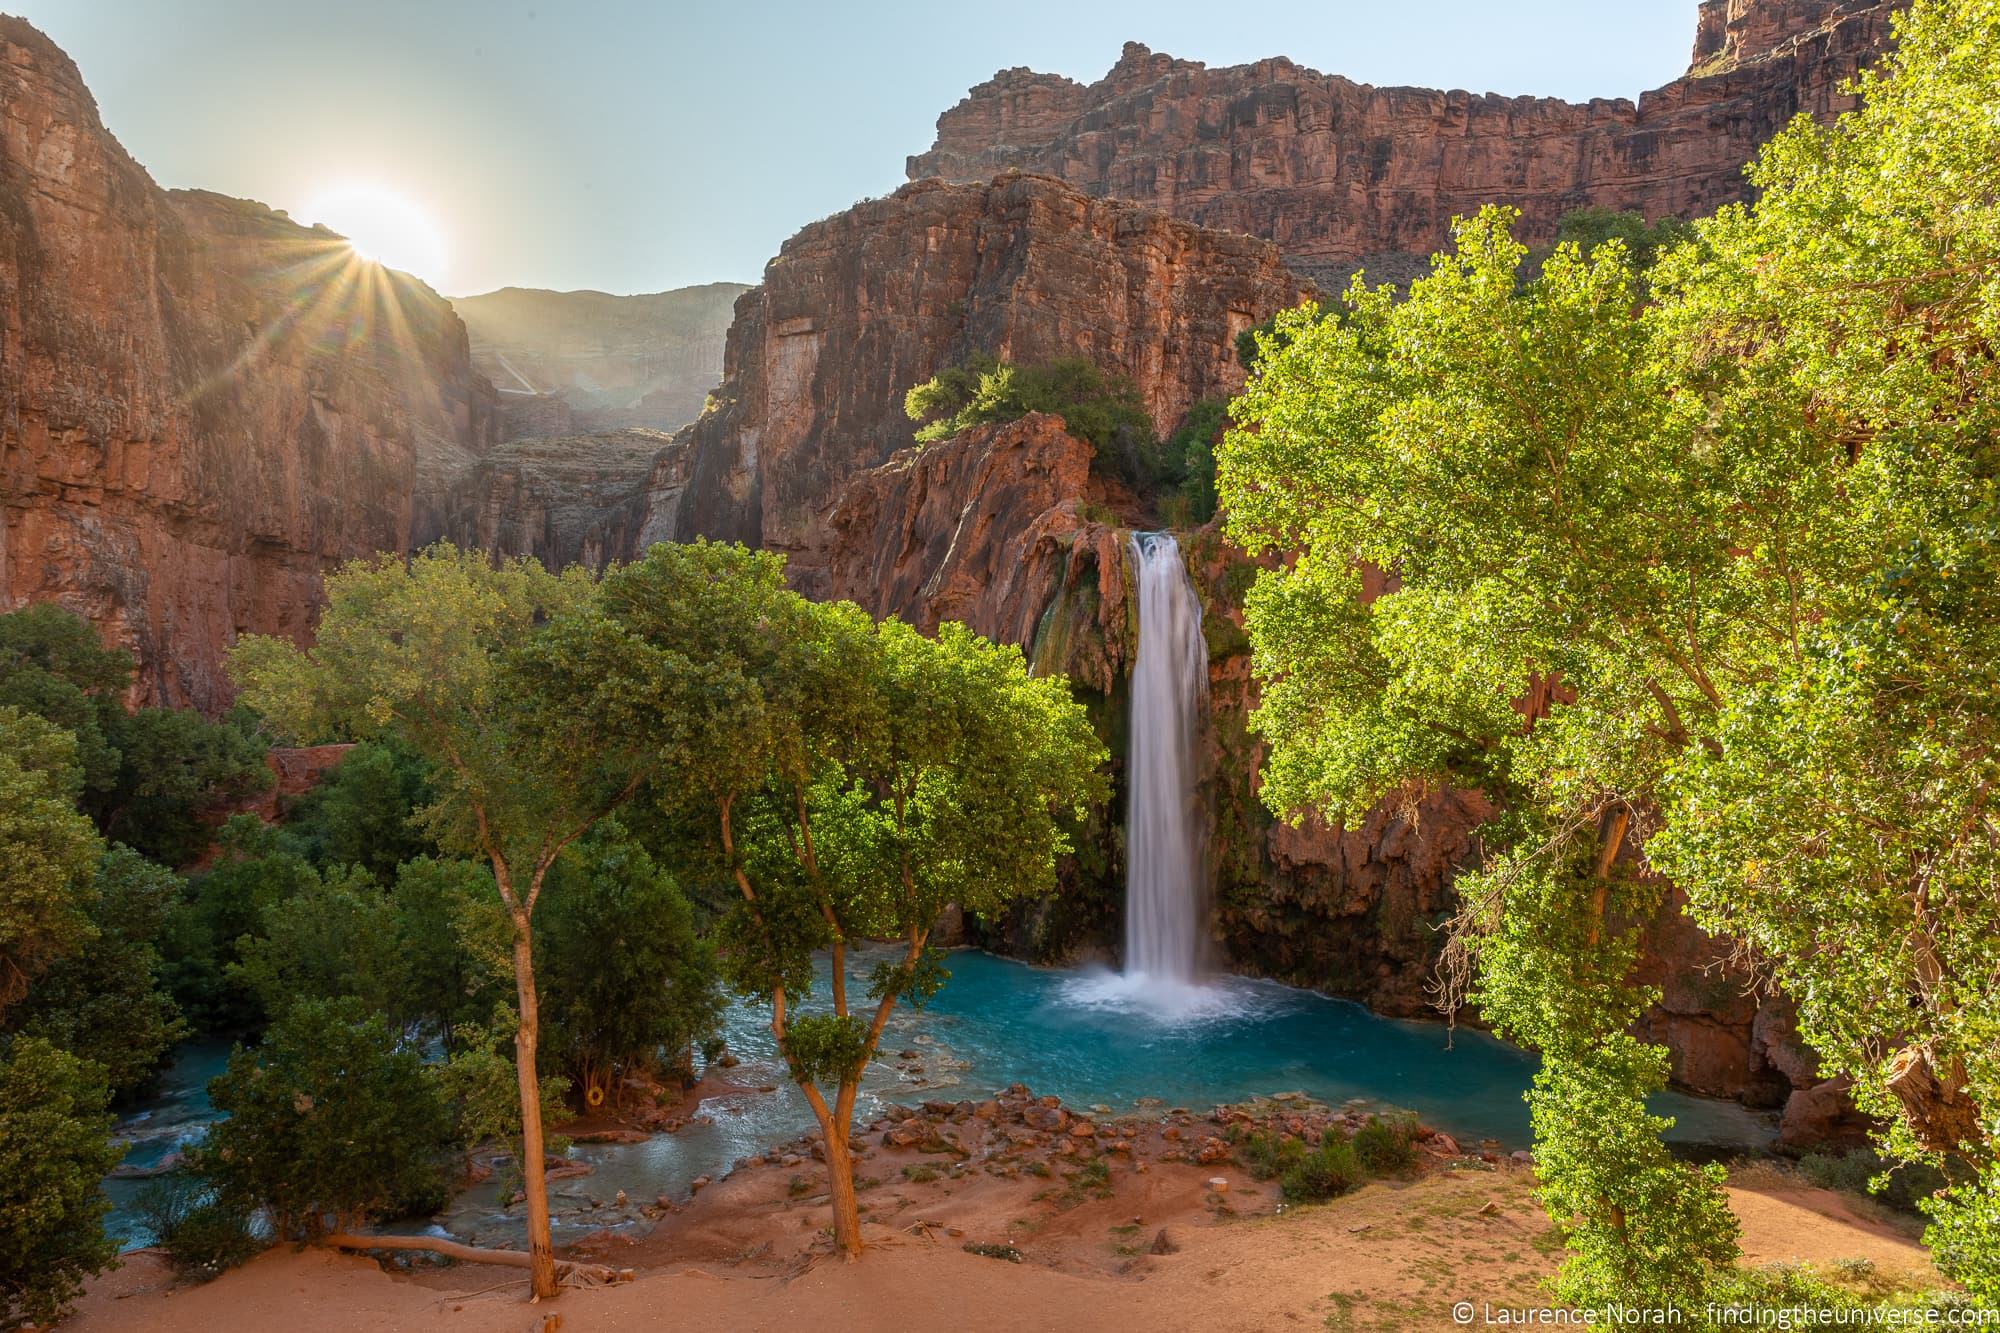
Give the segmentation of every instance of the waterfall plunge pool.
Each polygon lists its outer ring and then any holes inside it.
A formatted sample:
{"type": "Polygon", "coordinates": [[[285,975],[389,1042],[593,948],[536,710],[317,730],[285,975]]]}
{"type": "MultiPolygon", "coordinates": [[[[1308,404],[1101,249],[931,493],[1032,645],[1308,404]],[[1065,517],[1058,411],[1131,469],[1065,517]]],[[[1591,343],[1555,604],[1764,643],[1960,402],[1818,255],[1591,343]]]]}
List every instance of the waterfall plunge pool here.
{"type": "MultiPolygon", "coordinates": [[[[978,1099],[1017,1081],[1080,1108],[1104,1105],[1119,1113],[1183,1106],[1199,1111],[1260,1095],[1298,1091],[1336,1106],[1351,1099],[1410,1110],[1469,1144],[1495,1138],[1507,1149],[1528,1146],[1528,1117],[1523,1099],[1536,1059],[1479,1031],[1379,1016],[1358,1004],[1259,980],[1219,976],[1206,985],[1169,988],[1097,968],[1040,968],[971,949],[949,954],[950,981],[924,1011],[898,1008],[865,1079],[856,1118],[865,1124],[888,1102],[978,1099]]],[[[684,1200],[695,1176],[720,1177],[732,1164],[814,1128],[810,1112],[783,1074],[761,1006],[735,1001],[726,1013],[724,1037],[741,1064],[729,1073],[739,1087],[704,1100],[699,1123],[634,1144],[578,1146],[572,1154],[595,1167],[590,1175],[551,1183],[557,1231],[565,1236],[641,1222],[636,1208],[663,1193],[684,1200]],[[631,1200],[625,1211],[610,1204],[621,1189],[631,1200]]],[[[184,1047],[159,1097],[125,1116],[118,1132],[135,1143],[127,1164],[146,1167],[203,1130],[211,1117],[205,1087],[227,1054],[212,1042],[184,1047]]],[[[1667,1094],[1654,1107],[1678,1120],[1671,1140],[1753,1153],[1770,1146],[1776,1119],[1727,1102],[1667,1094]]],[[[460,1239],[499,1244],[520,1233],[520,1211],[500,1208],[497,1185],[490,1181],[465,1190],[436,1224],[460,1239]]],[[[129,1247],[149,1242],[128,1208],[140,1181],[108,1181],[114,1207],[106,1226],[129,1247]]],[[[857,987],[864,986],[872,955],[850,959],[857,987]]]]}

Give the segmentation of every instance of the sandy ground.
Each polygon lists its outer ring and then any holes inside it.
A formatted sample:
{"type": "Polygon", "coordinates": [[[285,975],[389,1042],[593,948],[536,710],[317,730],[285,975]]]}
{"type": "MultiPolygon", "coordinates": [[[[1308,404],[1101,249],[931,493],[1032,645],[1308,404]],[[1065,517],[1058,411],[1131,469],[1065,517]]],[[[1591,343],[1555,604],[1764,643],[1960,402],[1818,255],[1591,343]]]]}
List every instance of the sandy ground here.
{"type": "MultiPolygon", "coordinates": [[[[392,1273],[368,1258],[281,1247],[205,1286],[176,1286],[156,1255],[142,1253],[94,1284],[67,1329],[181,1331],[540,1330],[551,1313],[564,1333],[681,1327],[692,1321],[732,1330],[791,1329],[1139,1330],[1412,1329],[1448,1327],[1455,1300],[1538,1305],[1540,1281],[1559,1261],[1557,1241],[1531,1196],[1531,1173],[1510,1163],[1437,1165],[1416,1180],[1375,1182],[1326,1206],[1277,1211],[1275,1191],[1225,1167],[1226,1194],[1208,1190],[1216,1166],[1132,1161],[1113,1166],[1109,1197],[1078,1197],[1062,1181],[972,1172],[918,1184],[901,1179],[900,1165],[922,1165],[918,1154],[879,1152],[861,1166],[866,1178],[899,1177],[868,1188],[870,1253],[851,1265],[824,1252],[824,1195],[790,1183],[817,1170],[772,1166],[732,1176],[636,1243],[615,1238],[590,1248],[639,1272],[631,1284],[566,1292],[553,1303],[527,1305],[517,1271],[475,1265],[392,1273]],[[1015,1245],[1020,1263],[966,1252],[976,1242],[1015,1245]],[[1170,1253],[1152,1253],[1162,1230],[1170,1253]]],[[[1751,1262],[1870,1259],[1883,1271],[1936,1282],[1920,1246],[1868,1206],[1764,1171],[1731,1190],[1751,1262]]]]}

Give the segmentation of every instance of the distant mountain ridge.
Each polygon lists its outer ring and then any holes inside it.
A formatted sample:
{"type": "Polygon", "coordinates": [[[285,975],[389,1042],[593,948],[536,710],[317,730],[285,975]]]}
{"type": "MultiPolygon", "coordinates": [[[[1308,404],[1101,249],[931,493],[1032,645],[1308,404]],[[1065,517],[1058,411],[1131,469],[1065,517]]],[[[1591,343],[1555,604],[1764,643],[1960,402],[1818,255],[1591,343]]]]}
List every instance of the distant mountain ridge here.
{"type": "Polygon", "coordinates": [[[588,290],[563,292],[512,287],[452,301],[469,332],[473,362],[499,388],[509,421],[527,428],[507,432],[517,436],[638,428],[673,430],[693,420],[722,375],[722,350],[737,298],[750,289],[746,284],[719,282],[649,294],[623,296],[588,290]],[[530,392],[558,397],[568,411],[550,418],[545,404],[530,408],[514,400],[530,392]]]}

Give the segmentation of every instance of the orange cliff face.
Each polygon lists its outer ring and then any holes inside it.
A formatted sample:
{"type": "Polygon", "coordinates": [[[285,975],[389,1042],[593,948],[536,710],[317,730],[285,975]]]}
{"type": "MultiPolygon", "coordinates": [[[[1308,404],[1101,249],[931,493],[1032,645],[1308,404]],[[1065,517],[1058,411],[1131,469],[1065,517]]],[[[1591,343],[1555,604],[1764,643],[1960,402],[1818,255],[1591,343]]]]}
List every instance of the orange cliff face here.
{"type": "Polygon", "coordinates": [[[1546,242],[1563,213],[1589,205],[1662,216],[1695,217],[1749,194],[1742,170],[1761,144],[1800,111],[1825,120],[1853,105],[1844,83],[1889,46],[1891,16],[1904,0],[1702,0],[1694,66],[1687,75],[1638,99],[1603,98],[1580,104],[1545,98],[1364,85],[1277,58],[1218,70],[1129,44],[1107,76],[1090,86],[1020,68],[1002,71],[938,118],[934,147],[908,161],[909,178],[981,179],[1006,168],[1047,173],[1092,195],[1136,201],[1203,225],[1267,238],[1331,289],[1363,265],[1374,279],[1404,279],[1448,240],[1450,220],[1492,202],[1521,208],[1523,240],[1546,242]]]}
{"type": "Polygon", "coordinates": [[[1132,382],[1160,432],[1171,431],[1194,402],[1237,392],[1244,377],[1233,348],[1237,334],[1312,293],[1266,242],[1203,229],[1130,204],[1093,199],[1052,179],[1011,174],[980,184],[919,183],[807,227],[786,243],[758,286],[739,299],[714,409],[680,434],[656,471],[643,540],[705,536],[743,541],[788,553],[798,587],[817,596],[827,591],[827,518],[847,485],[911,445],[915,427],[902,410],[906,390],[977,351],[1026,365],[1077,355],[1132,382]]]}
{"type": "Polygon", "coordinates": [[[136,653],[139,701],[221,707],[231,694],[221,658],[238,633],[308,634],[316,616],[322,571],[342,557],[406,548],[429,494],[493,442],[497,419],[492,388],[470,368],[464,329],[443,299],[415,280],[355,261],[343,242],[250,202],[159,188],[106,130],[73,62],[28,23],[0,16],[0,533],[0,610],[52,599],[92,619],[106,638],[136,653]]]}

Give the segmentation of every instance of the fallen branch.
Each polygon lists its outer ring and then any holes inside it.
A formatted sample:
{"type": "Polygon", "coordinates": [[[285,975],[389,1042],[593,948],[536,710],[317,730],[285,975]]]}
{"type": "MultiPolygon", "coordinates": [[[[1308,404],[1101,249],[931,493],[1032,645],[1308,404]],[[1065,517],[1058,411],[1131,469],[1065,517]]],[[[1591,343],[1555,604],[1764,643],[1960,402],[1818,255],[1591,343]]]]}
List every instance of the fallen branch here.
{"type": "MultiPolygon", "coordinates": [[[[531,1269],[533,1260],[529,1252],[475,1247],[442,1238],[423,1236],[366,1235],[336,1233],[321,1238],[320,1244],[344,1250],[426,1251],[464,1262],[531,1269]]],[[[592,1284],[609,1284],[633,1280],[633,1270],[560,1259],[555,1261],[558,1278],[592,1284]]]]}

